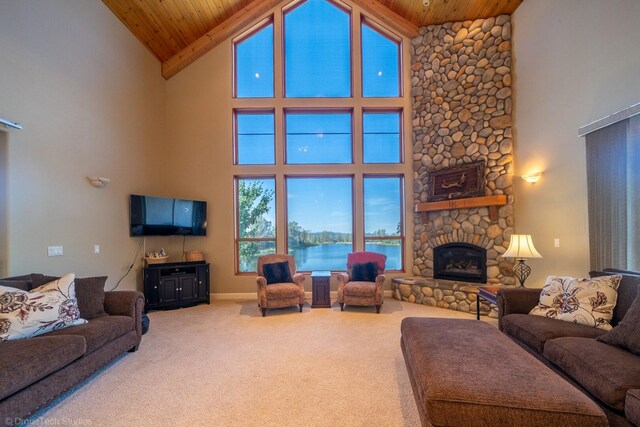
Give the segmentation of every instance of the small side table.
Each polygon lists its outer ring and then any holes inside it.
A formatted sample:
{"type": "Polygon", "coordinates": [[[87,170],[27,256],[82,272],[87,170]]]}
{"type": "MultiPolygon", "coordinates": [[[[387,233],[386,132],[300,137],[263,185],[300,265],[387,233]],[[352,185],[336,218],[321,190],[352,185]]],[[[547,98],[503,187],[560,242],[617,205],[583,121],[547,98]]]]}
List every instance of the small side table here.
{"type": "Polygon", "coordinates": [[[497,304],[497,294],[500,289],[502,289],[502,286],[483,286],[478,288],[476,303],[477,307],[477,320],[480,320],[480,300],[481,298],[490,303],[497,304]]]}
{"type": "Polygon", "coordinates": [[[312,304],[311,308],[331,308],[330,289],[330,285],[331,271],[315,271],[311,273],[312,285],[312,304]]]}

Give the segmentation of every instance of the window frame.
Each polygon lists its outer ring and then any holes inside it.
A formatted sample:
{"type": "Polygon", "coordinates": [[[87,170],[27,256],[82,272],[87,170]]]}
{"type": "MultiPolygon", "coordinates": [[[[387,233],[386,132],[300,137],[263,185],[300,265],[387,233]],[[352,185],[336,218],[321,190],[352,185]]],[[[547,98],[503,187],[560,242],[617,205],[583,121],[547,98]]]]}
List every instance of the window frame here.
{"type": "Polygon", "coordinates": [[[354,40],[353,9],[346,4],[336,0],[324,0],[328,3],[336,7],[344,12],[348,15],[349,29],[349,36],[350,80],[349,88],[350,92],[348,96],[340,97],[289,97],[286,92],[286,46],[285,42],[286,24],[286,15],[304,4],[309,0],[297,0],[281,8],[281,35],[280,46],[282,58],[281,62],[282,96],[283,99],[302,99],[306,100],[319,99],[354,99],[354,69],[355,65],[354,52],[354,40]]]}
{"type": "Polygon", "coordinates": [[[405,216],[406,212],[405,181],[405,175],[398,173],[370,173],[366,174],[363,174],[362,181],[363,182],[362,189],[363,209],[362,222],[363,220],[362,246],[365,251],[367,240],[400,240],[400,265],[403,267],[399,270],[385,268],[385,272],[396,273],[404,272],[405,258],[405,245],[406,239],[405,216]],[[366,236],[365,194],[364,181],[368,178],[372,179],[383,178],[399,178],[399,192],[400,198],[399,202],[400,212],[400,236],[366,236]]]}
{"type": "MultiPolygon", "coordinates": [[[[288,178],[326,178],[350,176],[352,185],[351,217],[352,251],[365,250],[366,241],[364,218],[364,177],[400,177],[402,186],[408,185],[413,173],[408,144],[404,139],[410,132],[410,109],[412,105],[409,92],[405,87],[408,77],[403,74],[410,67],[408,46],[410,40],[397,35],[369,17],[366,11],[357,3],[339,0],[324,0],[349,14],[350,89],[352,94],[348,97],[286,97],[285,42],[285,15],[308,0],[294,0],[293,2],[275,7],[269,16],[241,33],[233,42],[249,37],[261,29],[260,25],[273,24],[274,38],[274,93],[273,97],[235,98],[235,57],[233,67],[234,91],[230,106],[235,115],[235,111],[265,111],[274,113],[274,164],[237,164],[236,129],[235,118],[233,125],[233,165],[231,170],[236,187],[236,178],[258,179],[263,178],[275,179],[276,184],[275,201],[275,253],[289,253],[288,178]],[[351,163],[287,163],[286,116],[290,112],[333,113],[342,111],[351,113],[351,163]],[[363,97],[362,26],[364,22],[374,30],[394,41],[398,47],[398,58],[399,86],[398,96],[382,97],[363,97]],[[364,113],[390,112],[399,114],[399,162],[389,163],[364,163],[364,113]]],[[[401,241],[401,270],[386,270],[390,272],[411,271],[412,265],[404,265],[409,259],[411,249],[406,247],[409,208],[405,206],[408,188],[401,187],[401,236],[388,239],[401,241]]],[[[235,276],[255,276],[256,272],[239,272],[239,248],[237,239],[239,230],[238,192],[234,187],[234,217],[238,225],[234,226],[235,276]]],[[[335,271],[346,271],[346,259],[345,266],[335,271]]]]}
{"type": "Polygon", "coordinates": [[[233,127],[232,131],[233,139],[233,148],[232,153],[234,166],[273,166],[277,163],[276,144],[276,117],[275,108],[232,108],[233,118],[233,127]],[[264,114],[271,114],[273,117],[273,127],[274,131],[273,136],[273,163],[239,163],[239,136],[238,132],[239,128],[238,123],[238,114],[253,114],[257,115],[264,114]]]}
{"type": "Polygon", "coordinates": [[[248,276],[255,276],[257,273],[257,264],[255,271],[240,271],[240,242],[255,242],[274,241],[275,253],[277,253],[278,241],[278,228],[277,224],[278,218],[278,208],[277,199],[278,181],[275,174],[256,175],[250,174],[234,175],[234,215],[235,219],[234,236],[234,274],[239,276],[243,275],[248,276]],[[274,183],[274,213],[275,221],[274,228],[275,230],[273,238],[244,238],[240,237],[239,185],[239,180],[258,180],[261,179],[273,179],[274,183]]]}
{"type": "Polygon", "coordinates": [[[364,45],[362,42],[362,36],[360,42],[360,86],[361,84],[360,91],[362,99],[397,99],[404,98],[404,80],[403,57],[403,41],[402,37],[389,30],[374,20],[367,16],[361,14],[360,25],[360,36],[362,33],[362,26],[366,25],[372,29],[396,44],[398,55],[398,95],[390,97],[368,97],[364,96],[364,70],[363,51],[364,45]]]}
{"type": "MultiPolygon", "coordinates": [[[[344,178],[351,178],[351,215],[352,219],[351,224],[352,243],[351,248],[351,252],[355,251],[356,243],[356,178],[354,173],[347,173],[343,174],[284,174],[284,198],[284,218],[285,222],[284,245],[284,253],[289,254],[289,226],[288,185],[288,181],[290,178],[295,179],[321,179],[344,178]]],[[[312,270],[297,270],[297,272],[310,273],[312,270]]],[[[331,269],[330,272],[341,271],[345,270],[339,270],[331,269]]],[[[346,258],[345,260],[345,267],[346,265],[346,258]]]]}
{"type": "Polygon", "coordinates": [[[354,129],[355,125],[354,118],[354,108],[343,108],[339,107],[331,108],[311,108],[294,107],[290,108],[283,108],[282,115],[282,132],[283,164],[290,166],[334,166],[355,165],[355,150],[354,129]],[[351,128],[350,139],[350,149],[351,161],[347,163],[289,163],[287,158],[288,146],[286,121],[287,122],[287,113],[300,114],[338,114],[342,113],[350,115],[351,128]]]}
{"type": "Polygon", "coordinates": [[[404,121],[404,110],[401,108],[391,108],[369,107],[362,107],[361,119],[362,121],[362,142],[361,147],[362,163],[365,165],[403,165],[405,162],[405,143],[403,127],[404,121]],[[385,163],[379,162],[365,162],[365,145],[364,141],[365,137],[364,117],[366,113],[373,114],[398,113],[399,123],[398,137],[399,161],[397,162],[389,162],[385,163]]]}
{"type": "Polygon", "coordinates": [[[271,14],[250,27],[232,40],[232,99],[273,99],[277,97],[275,79],[276,81],[276,32],[274,15],[271,14]],[[270,25],[273,25],[273,56],[272,60],[273,78],[272,82],[273,95],[269,97],[239,97],[237,84],[238,80],[237,68],[238,60],[237,49],[238,45],[245,41],[270,25]]]}

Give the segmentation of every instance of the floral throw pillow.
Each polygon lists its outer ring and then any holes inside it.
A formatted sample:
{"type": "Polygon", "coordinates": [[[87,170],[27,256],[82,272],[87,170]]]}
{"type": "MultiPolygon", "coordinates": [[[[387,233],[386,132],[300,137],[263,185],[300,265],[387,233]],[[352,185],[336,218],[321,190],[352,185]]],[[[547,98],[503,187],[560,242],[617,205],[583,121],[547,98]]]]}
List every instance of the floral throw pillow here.
{"type": "Polygon", "coordinates": [[[0,286],[0,341],[19,339],[31,337],[55,330],[86,323],[85,319],[81,319],[75,294],[75,275],[71,273],[59,279],[43,285],[30,291],[23,291],[15,288],[0,286]]]}
{"type": "Polygon", "coordinates": [[[606,330],[612,330],[610,322],[617,299],[617,290],[622,278],[619,274],[588,279],[556,276],[548,276],[544,287],[541,292],[538,305],[531,310],[529,314],[551,318],[599,328],[606,330]]]}

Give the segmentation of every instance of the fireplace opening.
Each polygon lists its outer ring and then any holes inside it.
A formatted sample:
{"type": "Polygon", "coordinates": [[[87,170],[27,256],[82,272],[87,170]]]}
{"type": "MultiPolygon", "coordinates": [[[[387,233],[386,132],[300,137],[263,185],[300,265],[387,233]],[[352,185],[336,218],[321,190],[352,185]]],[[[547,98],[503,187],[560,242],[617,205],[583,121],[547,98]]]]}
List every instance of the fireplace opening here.
{"type": "Polygon", "coordinates": [[[487,278],[486,257],[486,249],[478,246],[466,243],[457,242],[440,245],[434,248],[434,279],[453,280],[476,283],[486,283],[487,278]]]}

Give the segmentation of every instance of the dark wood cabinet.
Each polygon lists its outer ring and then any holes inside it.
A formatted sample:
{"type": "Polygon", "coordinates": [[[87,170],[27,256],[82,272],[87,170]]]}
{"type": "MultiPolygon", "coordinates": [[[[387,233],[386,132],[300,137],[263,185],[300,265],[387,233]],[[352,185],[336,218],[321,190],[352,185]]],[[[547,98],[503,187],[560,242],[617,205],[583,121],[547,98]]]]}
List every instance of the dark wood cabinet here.
{"type": "Polygon", "coordinates": [[[314,271],[311,276],[312,282],[312,308],[331,308],[330,289],[330,285],[331,271],[314,271]]]}
{"type": "Polygon", "coordinates": [[[143,277],[145,300],[145,310],[178,308],[205,302],[210,303],[210,265],[204,261],[195,262],[185,262],[148,265],[143,271],[143,277]]]}

